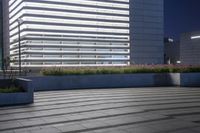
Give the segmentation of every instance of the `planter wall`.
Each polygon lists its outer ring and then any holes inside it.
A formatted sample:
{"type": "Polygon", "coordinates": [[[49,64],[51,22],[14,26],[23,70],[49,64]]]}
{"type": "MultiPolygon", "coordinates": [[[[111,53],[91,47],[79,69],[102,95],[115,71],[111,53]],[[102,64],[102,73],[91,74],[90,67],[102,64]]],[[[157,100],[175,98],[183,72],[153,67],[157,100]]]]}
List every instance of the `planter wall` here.
{"type": "MultiPolygon", "coordinates": [[[[33,103],[34,99],[34,94],[33,94],[34,92],[31,80],[23,79],[17,79],[15,82],[15,84],[23,88],[24,90],[25,88],[25,92],[15,93],[0,93],[0,106],[15,105],[24,104],[28,104],[33,103]]],[[[1,81],[0,79],[0,87],[6,87],[7,85],[12,83],[12,81],[10,80],[6,80],[2,79],[1,81]]]]}
{"type": "Polygon", "coordinates": [[[162,74],[154,74],[154,86],[160,87],[161,86],[179,86],[180,84],[180,73],[170,73],[164,74],[160,73],[162,74]]]}
{"type": "Polygon", "coordinates": [[[77,89],[88,89],[93,88],[91,89],[100,88],[116,88],[137,87],[145,87],[166,86],[178,86],[180,83],[180,74],[115,74],[111,75],[92,75],[72,76],[50,76],[34,77],[30,77],[30,78],[33,82],[33,84],[35,91],[43,91],[56,90],[77,89]]]}
{"type": "Polygon", "coordinates": [[[180,86],[185,87],[200,87],[200,73],[184,73],[180,74],[180,86]]]}

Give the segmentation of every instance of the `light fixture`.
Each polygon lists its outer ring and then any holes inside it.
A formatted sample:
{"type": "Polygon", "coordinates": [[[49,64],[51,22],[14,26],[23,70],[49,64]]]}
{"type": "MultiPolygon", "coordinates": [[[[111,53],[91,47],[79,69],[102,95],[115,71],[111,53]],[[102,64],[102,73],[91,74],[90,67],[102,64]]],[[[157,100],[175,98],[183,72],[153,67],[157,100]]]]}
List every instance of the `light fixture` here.
{"type": "Polygon", "coordinates": [[[196,36],[191,36],[192,41],[194,39],[200,39],[200,35],[196,36]]]}

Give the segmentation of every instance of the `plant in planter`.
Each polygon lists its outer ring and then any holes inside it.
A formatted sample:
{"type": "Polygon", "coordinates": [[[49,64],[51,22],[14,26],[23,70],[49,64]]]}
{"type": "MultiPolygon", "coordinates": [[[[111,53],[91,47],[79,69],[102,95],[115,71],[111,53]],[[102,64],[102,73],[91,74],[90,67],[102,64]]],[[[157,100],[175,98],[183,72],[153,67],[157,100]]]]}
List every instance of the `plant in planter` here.
{"type": "Polygon", "coordinates": [[[48,68],[42,69],[40,74],[44,76],[33,77],[34,83],[35,88],[36,86],[36,91],[59,90],[73,89],[106,88],[115,88],[138,87],[171,86],[200,86],[200,66],[180,65],[134,65],[130,66],[123,66],[101,67],[70,67],[64,68],[60,67],[48,68]]]}
{"type": "Polygon", "coordinates": [[[14,69],[10,67],[10,62],[13,62],[13,60],[12,60],[8,57],[7,57],[3,59],[3,75],[4,79],[8,78],[9,79],[15,79],[15,77],[17,74],[17,73],[14,69]]]}
{"type": "Polygon", "coordinates": [[[12,93],[19,92],[23,92],[23,89],[21,87],[17,86],[15,82],[15,78],[16,74],[14,73],[12,68],[10,68],[10,63],[11,61],[9,57],[7,57],[3,59],[3,75],[4,79],[7,79],[7,82],[5,83],[0,83],[0,93],[12,93]]]}
{"type": "Polygon", "coordinates": [[[15,105],[22,104],[26,104],[33,103],[33,97],[34,89],[33,91],[32,80],[22,79],[19,78],[14,80],[10,79],[1,79],[0,82],[0,106],[15,105]]]}
{"type": "Polygon", "coordinates": [[[0,88],[0,93],[13,93],[26,92],[22,89],[24,88],[18,88],[20,87],[11,86],[13,87],[0,88]]]}
{"type": "Polygon", "coordinates": [[[117,67],[85,67],[67,68],[57,68],[43,69],[41,72],[42,75],[47,76],[57,76],[74,75],[85,75],[110,74],[127,74],[146,73],[189,73],[200,72],[200,66],[184,66],[176,65],[178,66],[168,65],[133,65],[135,66],[117,67]]]}

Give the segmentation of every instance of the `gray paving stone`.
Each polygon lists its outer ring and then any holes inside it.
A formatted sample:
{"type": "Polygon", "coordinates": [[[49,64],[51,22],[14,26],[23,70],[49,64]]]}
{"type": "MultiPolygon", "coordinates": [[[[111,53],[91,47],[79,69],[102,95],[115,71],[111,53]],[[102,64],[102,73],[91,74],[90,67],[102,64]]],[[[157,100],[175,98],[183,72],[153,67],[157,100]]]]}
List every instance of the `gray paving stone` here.
{"type": "Polygon", "coordinates": [[[192,128],[192,130],[200,133],[200,124],[198,127],[192,128]]]}
{"type": "Polygon", "coordinates": [[[139,126],[149,127],[150,128],[155,130],[157,132],[155,133],[159,132],[157,133],[163,133],[175,130],[185,129],[189,128],[188,129],[197,126],[194,124],[186,121],[182,121],[175,119],[171,119],[167,120],[155,121],[142,124],[139,124],[139,126]]]}
{"type": "Polygon", "coordinates": [[[2,130],[9,129],[18,128],[23,126],[18,122],[4,122],[6,123],[1,123],[0,126],[0,132],[2,130]]]}
{"type": "Polygon", "coordinates": [[[35,119],[22,120],[18,121],[24,126],[31,126],[43,124],[47,123],[43,120],[39,118],[35,119]]]}
{"type": "Polygon", "coordinates": [[[95,133],[95,131],[86,131],[84,132],[78,132],[81,133],[95,133]]]}
{"type": "Polygon", "coordinates": [[[31,133],[31,131],[16,131],[13,133],[31,133]]]}
{"type": "Polygon", "coordinates": [[[53,127],[49,128],[43,128],[39,130],[31,130],[31,133],[61,133],[61,131],[56,128],[51,128],[53,127]]]}
{"type": "Polygon", "coordinates": [[[90,122],[81,122],[81,125],[89,129],[94,128],[103,127],[108,126],[108,124],[102,121],[92,121],[90,122]]]}
{"type": "Polygon", "coordinates": [[[148,127],[147,127],[139,126],[141,127],[130,128],[125,130],[129,133],[155,133],[156,131],[155,130],[148,127]]]}
{"type": "Polygon", "coordinates": [[[193,122],[198,121],[200,121],[200,114],[195,114],[197,115],[192,115],[180,116],[176,117],[176,118],[181,120],[193,122]]]}
{"type": "Polygon", "coordinates": [[[69,120],[69,119],[65,117],[67,116],[56,116],[54,117],[49,117],[41,118],[47,123],[55,123],[69,120]]]}
{"type": "Polygon", "coordinates": [[[37,130],[41,129],[38,125],[37,127],[33,127],[25,128],[15,129],[14,131],[15,133],[19,133],[30,132],[32,130],[37,130]]]}
{"type": "Polygon", "coordinates": [[[178,130],[170,132],[166,132],[169,133],[198,133],[200,132],[189,130],[191,129],[181,129],[183,130],[178,130]]]}
{"type": "Polygon", "coordinates": [[[65,124],[61,126],[56,125],[55,128],[56,128],[60,131],[62,132],[66,132],[79,131],[86,129],[87,128],[79,124],[65,124]]]}
{"type": "Polygon", "coordinates": [[[15,133],[13,129],[12,131],[1,131],[1,133],[15,133]]]}
{"type": "Polygon", "coordinates": [[[110,128],[106,129],[94,130],[95,133],[129,133],[127,131],[114,128],[110,128]]]}
{"type": "Polygon", "coordinates": [[[73,115],[68,115],[67,119],[72,120],[86,119],[90,117],[91,116],[79,114],[71,114],[73,115]]]}
{"type": "Polygon", "coordinates": [[[87,133],[103,132],[108,133],[153,133],[184,132],[190,133],[200,132],[199,125],[191,121],[199,121],[200,99],[200,88],[177,88],[173,87],[165,88],[153,88],[134,88],[91,90],[73,90],[63,91],[41,92],[35,93],[35,104],[28,106],[30,105],[12,107],[0,108],[0,133],[8,132],[9,133],[38,133],[42,132],[53,133],[77,131],[87,133]],[[174,119],[165,119],[172,115],[174,119]],[[194,115],[191,113],[198,113],[194,115]],[[6,132],[3,130],[6,129],[6,132]]]}
{"type": "Polygon", "coordinates": [[[169,115],[167,116],[172,115],[178,115],[188,113],[192,113],[199,112],[200,108],[200,107],[198,107],[192,106],[190,109],[190,106],[183,106],[182,108],[182,105],[180,109],[179,110],[176,106],[174,109],[166,109],[168,108],[161,110],[157,111],[153,111],[153,113],[155,113],[163,115],[169,115]]]}

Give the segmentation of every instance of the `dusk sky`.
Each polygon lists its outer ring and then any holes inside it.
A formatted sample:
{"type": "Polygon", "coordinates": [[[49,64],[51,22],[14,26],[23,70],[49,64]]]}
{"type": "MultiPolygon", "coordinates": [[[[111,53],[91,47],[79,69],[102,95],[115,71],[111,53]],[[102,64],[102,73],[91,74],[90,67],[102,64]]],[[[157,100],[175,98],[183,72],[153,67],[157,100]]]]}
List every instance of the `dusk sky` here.
{"type": "Polygon", "coordinates": [[[185,32],[196,31],[200,31],[200,0],[165,0],[165,36],[175,38],[176,40],[179,39],[180,33],[185,32]]]}

